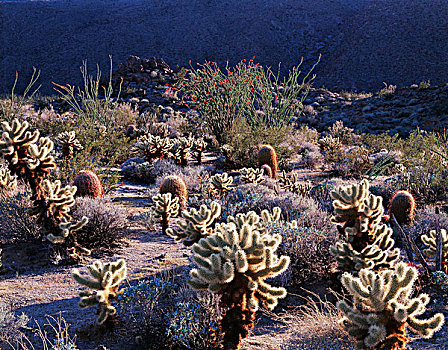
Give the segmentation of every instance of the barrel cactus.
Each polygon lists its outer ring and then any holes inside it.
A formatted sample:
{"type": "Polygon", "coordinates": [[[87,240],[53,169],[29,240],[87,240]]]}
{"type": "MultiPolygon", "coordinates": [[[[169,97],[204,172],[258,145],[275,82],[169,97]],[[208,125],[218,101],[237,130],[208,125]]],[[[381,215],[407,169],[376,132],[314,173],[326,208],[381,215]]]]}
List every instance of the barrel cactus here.
{"type": "Polygon", "coordinates": [[[179,203],[181,212],[187,207],[188,199],[188,193],[186,185],[182,178],[178,176],[174,175],[168,175],[170,176],[165,176],[160,184],[159,191],[160,194],[171,193],[173,197],[179,198],[179,203]]]}
{"type": "Polygon", "coordinates": [[[393,195],[389,205],[389,213],[394,215],[397,221],[401,225],[405,224],[410,225],[413,223],[416,206],[416,202],[412,194],[407,191],[397,191],[393,195]]]}
{"type": "Polygon", "coordinates": [[[72,184],[77,187],[76,196],[97,198],[103,197],[104,193],[101,181],[97,175],[93,172],[88,170],[83,170],[76,176],[72,184]]]}
{"type": "Polygon", "coordinates": [[[261,167],[266,164],[271,168],[272,172],[272,178],[277,178],[278,166],[277,155],[275,150],[272,146],[268,145],[262,145],[259,150],[258,155],[258,163],[259,167],[261,167]]]}

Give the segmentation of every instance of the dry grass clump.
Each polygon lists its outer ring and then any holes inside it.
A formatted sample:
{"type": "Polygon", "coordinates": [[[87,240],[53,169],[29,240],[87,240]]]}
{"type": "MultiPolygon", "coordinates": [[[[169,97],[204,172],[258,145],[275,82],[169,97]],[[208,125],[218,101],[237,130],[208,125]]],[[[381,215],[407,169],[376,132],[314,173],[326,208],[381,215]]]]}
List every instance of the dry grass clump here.
{"type": "Polygon", "coordinates": [[[125,210],[113,204],[106,199],[93,199],[85,197],[81,197],[76,199],[76,203],[71,212],[73,219],[78,220],[84,216],[88,217],[89,221],[84,227],[77,231],[77,242],[88,249],[103,248],[110,248],[115,244],[119,243],[124,236],[125,232],[129,225],[125,210]]]}

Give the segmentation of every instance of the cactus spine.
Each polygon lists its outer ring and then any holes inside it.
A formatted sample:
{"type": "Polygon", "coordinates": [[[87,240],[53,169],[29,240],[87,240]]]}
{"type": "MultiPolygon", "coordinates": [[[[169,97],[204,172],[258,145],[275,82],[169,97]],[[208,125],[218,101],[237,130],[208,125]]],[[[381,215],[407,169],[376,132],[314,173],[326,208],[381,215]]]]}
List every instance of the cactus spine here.
{"type": "Polygon", "coordinates": [[[278,166],[277,155],[275,150],[272,146],[268,145],[262,145],[259,150],[258,155],[258,163],[259,167],[260,167],[266,164],[271,168],[272,172],[272,178],[277,178],[278,166]]]}
{"type": "Polygon", "coordinates": [[[98,316],[96,320],[97,325],[101,325],[116,314],[116,309],[111,305],[111,301],[117,297],[118,288],[120,283],[126,278],[127,270],[125,261],[121,259],[115,262],[103,264],[101,261],[96,261],[87,267],[91,276],[82,276],[77,268],[72,270],[72,277],[80,284],[96,291],[83,291],[79,293],[81,299],[78,305],[82,308],[98,305],[98,316]]]}
{"type": "Polygon", "coordinates": [[[190,246],[198,242],[202,238],[209,236],[213,231],[213,229],[221,213],[221,205],[216,202],[211,202],[210,209],[205,205],[201,205],[199,211],[193,208],[188,211],[184,211],[182,215],[185,221],[178,224],[183,230],[182,232],[178,232],[171,229],[166,230],[168,235],[176,239],[176,241],[182,241],[185,246],[190,246]]]}
{"type": "Polygon", "coordinates": [[[159,189],[159,194],[171,193],[173,197],[179,198],[180,210],[184,210],[187,206],[188,198],[188,194],[186,185],[184,181],[178,176],[175,175],[165,176],[161,183],[159,189]]]}
{"type": "Polygon", "coordinates": [[[101,181],[97,175],[93,172],[88,170],[83,170],[74,178],[73,185],[77,187],[76,195],[79,196],[84,197],[99,198],[103,196],[104,192],[103,187],[101,181]]]}
{"type": "Polygon", "coordinates": [[[331,218],[332,222],[338,225],[337,227],[340,234],[340,238],[335,245],[331,247],[331,252],[336,258],[339,269],[350,272],[366,268],[377,270],[384,268],[390,268],[398,260],[400,252],[398,248],[392,249],[395,243],[392,237],[392,230],[385,225],[379,225],[384,211],[381,197],[375,196],[369,192],[369,181],[363,180],[360,184],[356,184],[349,186],[341,186],[330,193],[332,197],[336,215],[331,218]]]}
{"type": "Polygon", "coordinates": [[[267,309],[271,310],[278,304],[278,299],[286,297],[286,289],[270,286],[264,279],[279,275],[286,270],[289,264],[289,257],[284,256],[278,257],[275,253],[281,241],[281,235],[269,233],[266,227],[259,231],[262,219],[254,213],[249,215],[243,214],[233,221],[223,224],[217,224],[213,234],[202,239],[191,247],[194,253],[193,260],[199,267],[190,272],[191,278],[188,282],[193,289],[200,290],[208,290],[221,295],[221,302],[227,309],[226,313],[221,322],[224,333],[224,349],[239,349],[241,340],[248,335],[249,329],[253,327],[255,315],[260,303],[267,309]]]}
{"type": "Polygon", "coordinates": [[[393,270],[388,270],[376,273],[367,269],[360,270],[358,279],[347,272],[342,277],[341,282],[354,298],[354,305],[350,306],[346,301],[338,301],[337,306],[344,316],[340,321],[349,334],[356,338],[358,349],[404,349],[408,341],[406,334],[406,326],[419,335],[425,338],[431,338],[442,326],[444,322],[444,316],[439,313],[426,320],[417,319],[416,317],[424,313],[429,300],[428,295],[423,294],[415,298],[410,298],[415,280],[417,279],[418,273],[416,269],[403,263],[398,263],[393,270]]]}
{"type": "Polygon", "coordinates": [[[397,221],[401,225],[405,224],[410,225],[413,223],[415,210],[416,208],[416,203],[414,198],[410,192],[406,191],[398,191],[394,193],[394,194],[390,202],[389,207],[389,213],[394,215],[397,221]]]}
{"type": "Polygon", "coordinates": [[[169,227],[169,221],[171,217],[176,217],[179,213],[179,197],[175,197],[173,198],[171,193],[166,193],[164,194],[158,194],[152,198],[155,204],[154,212],[154,216],[160,219],[162,228],[162,233],[166,234],[169,227]]]}

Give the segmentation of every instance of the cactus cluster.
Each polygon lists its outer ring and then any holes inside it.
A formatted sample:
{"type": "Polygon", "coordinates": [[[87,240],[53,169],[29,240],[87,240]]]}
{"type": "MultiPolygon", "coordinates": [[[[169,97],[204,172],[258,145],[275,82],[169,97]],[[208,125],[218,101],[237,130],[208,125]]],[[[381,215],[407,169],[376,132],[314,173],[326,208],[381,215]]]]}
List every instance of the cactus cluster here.
{"type": "MultiPolygon", "coordinates": [[[[430,230],[429,234],[425,234],[421,235],[421,239],[424,244],[428,246],[423,252],[427,257],[435,257],[437,250],[437,230],[430,230]]],[[[442,264],[443,272],[448,273],[448,232],[444,229],[440,229],[442,254],[442,258],[441,262],[442,264]]]]}
{"type": "Polygon", "coordinates": [[[188,211],[183,211],[182,216],[185,222],[180,222],[179,225],[183,230],[179,232],[171,229],[168,229],[166,233],[170,236],[176,239],[176,241],[182,241],[185,246],[190,246],[198,242],[202,238],[206,237],[213,233],[213,230],[217,221],[221,214],[221,205],[216,202],[212,202],[209,209],[205,204],[201,205],[199,211],[193,208],[188,211]]]}
{"type": "Polygon", "coordinates": [[[13,176],[9,170],[8,168],[2,168],[4,167],[0,168],[0,196],[4,196],[5,195],[9,192],[13,190],[17,187],[17,176],[13,176]]]}
{"type": "Polygon", "coordinates": [[[281,172],[279,178],[279,187],[283,190],[285,190],[293,193],[299,195],[306,197],[309,197],[311,189],[314,188],[310,181],[304,181],[300,179],[298,173],[292,173],[289,175],[286,174],[286,172],[281,172]]]}
{"type": "Polygon", "coordinates": [[[233,177],[229,176],[226,172],[221,174],[217,174],[213,175],[210,179],[210,187],[211,191],[214,195],[223,196],[227,195],[231,190],[231,186],[233,182],[233,177]]]}
{"type": "Polygon", "coordinates": [[[369,191],[369,181],[363,180],[360,184],[356,184],[348,186],[341,186],[330,193],[332,198],[334,199],[333,204],[336,215],[331,218],[332,222],[338,225],[338,230],[340,234],[340,238],[331,249],[332,254],[336,257],[339,269],[346,271],[355,271],[367,268],[377,270],[384,268],[391,268],[398,259],[401,251],[397,248],[393,249],[395,243],[392,237],[392,229],[381,223],[381,219],[384,212],[382,204],[382,197],[372,195],[369,191]]]}
{"type": "Polygon", "coordinates": [[[241,176],[240,178],[242,182],[247,183],[251,183],[257,185],[263,182],[264,181],[263,170],[261,169],[245,168],[240,169],[241,176]]]}
{"type": "Polygon", "coordinates": [[[352,307],[344,300],[340,300],[337,305],[343,316],[340,322],[350,335],[356,338],[358,349],[404,349],[408,341],[406,334],[406,326],[412,331],[425,338],[429,338],[443,326],[444,316],[439,313],[428,319],[418,319],[417,317],[425,312],[429,299],[428,295],[424,294],[412,299],[413,286],[418,276],[417,270],[413,267],[408,266],[404,263],[397,263],[393,270],[387,270],[377,273],[367,269],[359,271],[359,277],[355,277],[348,273],[343,274],[341,281],[343,285],[355,299],[352,307]]]}
{"type": "Polygon", "coordinates": [[[318,140],[319,147],[324,151],[335,151],[339,150],[342,146],[342,143],[339,137],[333,137],[332,135],[328,135],[324,137],[323,137],[318,140]]]}
{"type": "Polygon", "coordinates": [[[270,167],[271,171],[271,177],[273,178],[277,178],[278,168],[278,164],[276,151],[275,150],[272,146],[268,145],[262,145],[259,150],[258,155],[258,166],[261,167],[264,165],[268,165],[270,167]]]}
{"type": "MultiPolygon", "coordinates": [[[[279,287],[274,287],[268,284],[265,279],[279,275],[286,270],[289,265],[289,257],[284,256],[278,257],[276,251],[281,241],[281,235],[270,233],[261,217],[252,212],[245,215],[239,214],[227,223],[217,224],[212,234],[202,239],[191,247],[194,253],[193,260],[199,267],[190,272],[189,286],[197,290],[208,290],[221,295],[221,303],[228,309],[220,322],[224,333],[224,349],[238,349],[242,338],[247,336],[249,330],[254,324],[255,313],[261,304],[270,311],[277,305],[278,299],[286,297],[286,289],[279,287]]],[[[265,215],[265,219],[269,221],[278,215],[265,215]]]]}
{"type": "Polygon", "coordinates": [[[180,137],[175,139],[171,139],[166,136],[162,137],[148,133],[139,138],[135,145],[132,147],[131,151],[135,153],[146,161],[151,163],[157,159],[166,158],[172,158],[176,164],[184,166],[188,164],[188,158],[192,150],[196,151],[198,161],[200,162],[202,153],[206,146],[205,142],[201,139],[196,140],[192,137],[180,137]]]}
{"type": "Polygon", "coordinates": [[[11,124],[5,121],[1,123],[2,133],[0,144],[0,153],[8,163],[8,167],[11,173],[16,176],[30,186],[32,193],[31,199],[34,205],[29,209],[30,215],[37,216],[37,220],[42,226],[40,231],[53,243],[63,243],[58,247],[64,249],[61,253],[70,253],[72,258],[77,259],[79,251],[88,254],[88,250],[84,249],[77,244],[76,237],[70,234],[85,225],[88,220],[85,216],[78,222],[72,222],[69,214],[70,208],[75,202],[73,197],[77,187],[67,186],[62,189],[60,181],[51,182],[45,178],[56,165],[52,154],[54,143],[48,138],[39,138],[39,130],[32,132],[28,130],[30,124],[14,119],[11,124]]]}
{"type": "Polygon", "coordinates": [[[155,202],[154,213],[154,217],[160,220],[162,228],[162,233],[166,234],[169,227],[169,221],[171,217],[176,217],[179,213],[179,197],[173,197],[171,193],[167,193],[163,194],[159,194],[151,198],[155,202]]]}
{"type": "Polygon", "coordinates": [[[88,266],[88,270],[91,276],[85,276],[81,275],[78,269],[73,269],[72,273],[73,279],[83,286],[84,286],[95,291],[83,291],[79,293],[81,299],[78,305],[82,308],[98,305],[98,316],[95,322],[99,325],[104,324],[107,320],[112,318],[116,313],[116,309],[111,304],[111,300],[116,299],[119,285],[126,277],[127,271],[125,260],[121,259],[115,262],[103,264],[101,261],[96,261],[91,265],[88,266]]]}
{"type": "Polygon", "coordinates": [[[76,135],[75,131],[67,131],[61,133],[57,136],[55,140],[57,144],[60,148],[62,154],[64,158],[72,159],[74,155],[75,152],[83,150],[83,146],[81,145],[79,141],[76,137],[76,135]]]}
{"type": "Polygon", "coordinates": [[[104,194],[104,192],[101,181],[97,175],[93,171],[83,170],[76,176],[72,184],[77,187],[76,196],[96,198],[101,198],[104,194]]]}

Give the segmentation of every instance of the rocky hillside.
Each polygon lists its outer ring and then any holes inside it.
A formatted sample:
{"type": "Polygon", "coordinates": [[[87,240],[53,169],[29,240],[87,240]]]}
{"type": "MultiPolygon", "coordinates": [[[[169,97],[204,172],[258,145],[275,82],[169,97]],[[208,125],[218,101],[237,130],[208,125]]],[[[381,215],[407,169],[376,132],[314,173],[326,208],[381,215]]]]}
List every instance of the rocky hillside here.
{"type": "Polygon", "coordinates": [[[115,63],[123,61],[129,54],[162,57],[173,67],[207,59],[223,63],[229,59],[231,63],[254,56],[263,65],[276,65],[281,60],[285,69],[297,64],[303,55],[307,66],[311,65],[321,52],[324,56],[317,70],[316,85],[331,88],[370,90],[379,90],[384,82],[401,86],[428,80],[435,84],[447,82],[448,62],[448,42],[445,38],[448,3],[441,0],[226,0],[157,1],[153,0],[66,0],[44,1],[0,1],[0,93],[10,92],[17,69],[23,77],[18,86],[22,89],[34,66],[41,69],[42,92],[46,94],[52,92],[51,80],[60,83],[80,83],[79,67],[83,59],[87,59],[93,71],[97,62],[107,72],[108,55],[112,53],[115,63]]]}

